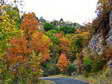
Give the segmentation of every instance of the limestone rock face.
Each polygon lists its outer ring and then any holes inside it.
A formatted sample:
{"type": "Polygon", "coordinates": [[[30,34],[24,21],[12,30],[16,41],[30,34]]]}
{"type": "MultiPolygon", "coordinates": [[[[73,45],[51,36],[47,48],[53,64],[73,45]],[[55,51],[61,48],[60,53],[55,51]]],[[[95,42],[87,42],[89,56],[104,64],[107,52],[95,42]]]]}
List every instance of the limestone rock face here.
{"type": "Polygon", "coordinates": [[[107,43],[108,45],[112,45],[112,28],[111,28],[108,34],[107,43]]]}
{"type": "Polygon", "coordinates": [[[106,46],[110,46],[108,47],[112,46],[112,11],[110,11],[109,18],[109,24],[110,30],[109,30],[107,35],[104,37],[106,37],[105,41],[104,39],[100,32],[95,34],[96,35],[93,35],[89,43],[89,47],[92,51],[98,53],[96,54],[101,55],[103,52],[106,46]],[[107,45],[104,45],[104,41],[106,44],[107,45]]]}
{"type": "Polygon", "coordinates": [[[98,54],[102,54],[104,49],[104,46],[102,44],[103,40],[103,36],[102,38],[101,34],[97,34],[93,35],[93,36],[89,43],[89,48],[94,52],[98,54]]]}
{"type": "Polygon", "coordinates": [[[104,41],[103,36],[99,33],[96,34],[92,36],[92,38],[89,43],[89,47],[92,51],[98,53],[96,54],[101,55],[103,52],[106,46],[112,46],[112,27],[109,31],[108,36],[107,34],[107,39],[105,39],[104,41]],[[107,45],[103,45],[103,43],[105,40],[106,44],[107,45]]]}

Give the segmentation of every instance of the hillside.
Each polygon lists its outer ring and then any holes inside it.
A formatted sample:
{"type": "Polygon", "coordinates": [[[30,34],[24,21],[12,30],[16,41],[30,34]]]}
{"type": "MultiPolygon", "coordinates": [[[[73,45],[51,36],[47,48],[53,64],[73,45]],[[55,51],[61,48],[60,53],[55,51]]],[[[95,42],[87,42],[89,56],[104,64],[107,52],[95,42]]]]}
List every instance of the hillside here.
{"type": "Polygon", "coordinates": [[[64,78],[59,78],[54,79],[55,82],[58,82],[55,80],[59,79],[62,83],[64,79],[66,81],[70,79],[72,83],[76,81],[76,77],[80,80],[87,81],[88,83],[95,84],[112,84],[112,5],[112,1],[110,0],[99,0],[97,6],[96,12],[97,16],[91,23],[88,23],[84,25],[80,25],[79,23],[66,21],[62,18],[58,21],[59,20],[48,21],[41,17],[40,19],[38,18],[34,12],[29,12],[22,15],[21,14],[19,10],[18,4],[20,4],[20,2],[15,0],[12,5],[11,3],[7,3],[7,1],[1,0],[0,3],[0,58],[0,84],[37,84],[41,81],[43,82],[45,81],[40,80],[40,77],[45,77],[54,76],[64,75],[64,78]]]}

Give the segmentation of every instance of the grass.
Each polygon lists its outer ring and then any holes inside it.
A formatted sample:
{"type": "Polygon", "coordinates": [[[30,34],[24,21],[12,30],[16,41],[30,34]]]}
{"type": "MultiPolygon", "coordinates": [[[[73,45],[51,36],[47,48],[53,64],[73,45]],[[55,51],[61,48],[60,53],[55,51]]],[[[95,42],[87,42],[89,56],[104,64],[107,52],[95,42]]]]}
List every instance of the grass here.
{"type": "Polygon", "coordinates": [[[108,77],[104,77],[98,76],[100,75],[86,77],[82,75],[78,76],[73,78],[76,78],[82,80],[83,80],[90,83],[91,84],[112,84],[112,78],[108,77]]]}
{"type": "Polygon", "coordinates": [[[75,76],[72,78],[78,78],[76,79],[84,80],[90,83],[91,84],[112,84],[112,68],[108,68],[104,70],[97,73],[93,73],[87,75],[89,76],[87,77],[83,75],[75,76]]]}
{"type": "Polygon", "coordinates": [[[55,84],[53,81],[45,80],[40,80],[38,84],[55,84]]]}

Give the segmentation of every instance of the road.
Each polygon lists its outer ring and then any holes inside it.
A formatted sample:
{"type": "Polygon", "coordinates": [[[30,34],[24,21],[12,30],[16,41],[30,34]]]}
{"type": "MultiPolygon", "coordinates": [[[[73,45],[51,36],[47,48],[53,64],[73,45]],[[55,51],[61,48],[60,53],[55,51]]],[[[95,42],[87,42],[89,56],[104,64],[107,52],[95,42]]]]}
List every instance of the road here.
{"type": "Polygon", "coordinates": [[[84,82],[80,80],[69,78],[53,78],[47,77],[43,77],[39,79],[45,80],[49,80],[53,81],[57,84],[90,84],[85,82],[84,82]]]}

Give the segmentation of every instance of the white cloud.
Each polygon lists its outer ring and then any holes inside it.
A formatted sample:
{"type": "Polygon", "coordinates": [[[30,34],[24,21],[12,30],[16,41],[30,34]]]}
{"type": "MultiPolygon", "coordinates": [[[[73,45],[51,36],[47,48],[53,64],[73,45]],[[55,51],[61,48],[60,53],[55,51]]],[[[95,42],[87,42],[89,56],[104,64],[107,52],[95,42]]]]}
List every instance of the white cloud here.
{"type": "Polygon", "coordinates": [[[95,13],[96,6],[97,0],[24,0],[25,2],[25,8],[26,10],[31,12],[31,11],[35,12],[38,17],[42,16],[49,20],[64,18],[62,19],[66,20],[73,21],[77,22],[82,23],[86,22],[94,18],[96,14],[95,13]]]}

